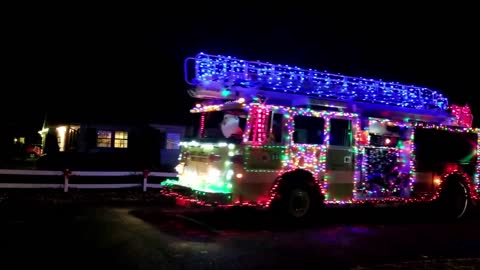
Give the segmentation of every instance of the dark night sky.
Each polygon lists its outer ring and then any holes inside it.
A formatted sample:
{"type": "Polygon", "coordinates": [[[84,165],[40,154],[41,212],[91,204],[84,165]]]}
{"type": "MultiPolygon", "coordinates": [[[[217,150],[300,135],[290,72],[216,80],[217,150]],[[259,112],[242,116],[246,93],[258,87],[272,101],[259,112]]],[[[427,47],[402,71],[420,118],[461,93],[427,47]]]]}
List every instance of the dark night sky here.
{"type": "Polygon", "coordinates": [[[286,6],[278,3],[262,6],[241,2],[229,2],[226,6],[181,4],[189,8],[159,7],[146,14],[132,14],[112,11],[98,14],[61,12],[55,13],[22,13],[8,21],[4,36],[7,47],[3,51],[3,63],[7,68],[2,100],[2,111],[13,111],[5,104],[19,104],[12,114],[1,114],[15,123],[40,123],[45,111],[65,117],[80,117],[93,119],[103,114],[105,118],[161,120],[183,119],[192,103],[186,94],[187,86],[183,81],[183,59],[199,52],[230,55],[249,60],[258,60],[328,71],[348,75],[402,82],[435,89],[447,95],[452,103],[471,103],[476,117],[476,124],[480,123],[480,103],[477,98],[477,64],[479,56],[478,23],[472,6],[402,6],[389,1],[389,6],[362,7],[345,4],[336,7],[321,5],[296,5],[295,1],[286,6]],[[175,111],[168,111],[165,106],[175,106],[175,111]]]}

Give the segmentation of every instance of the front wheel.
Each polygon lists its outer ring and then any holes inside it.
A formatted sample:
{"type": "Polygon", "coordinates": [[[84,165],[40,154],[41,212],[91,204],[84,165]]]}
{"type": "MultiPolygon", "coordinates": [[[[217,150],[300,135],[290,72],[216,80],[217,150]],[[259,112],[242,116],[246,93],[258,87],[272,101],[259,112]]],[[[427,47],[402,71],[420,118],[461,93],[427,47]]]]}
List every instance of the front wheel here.
{"type": "Polygon", "coordinates": [[[281,192],[279,192],[279,196],[272,204],[272,209],[276,214],[284,219],[292,221],[303,221],[313,217],[316,212],[321,208],[322,201],[319,195],[316,194],[313,189],[306,185],[296,185],[292,186],[286,186],[282,188],[281,192]]]}
{"type": "Polygon", "coordinates": [[[300,188],[297,188],[290,191],[287,200],[287,208],[286,210],[288,215],[295,218],[302,218],[307,216],[311,207],[311,197],[309,193],[305,190],[300,188]]]}

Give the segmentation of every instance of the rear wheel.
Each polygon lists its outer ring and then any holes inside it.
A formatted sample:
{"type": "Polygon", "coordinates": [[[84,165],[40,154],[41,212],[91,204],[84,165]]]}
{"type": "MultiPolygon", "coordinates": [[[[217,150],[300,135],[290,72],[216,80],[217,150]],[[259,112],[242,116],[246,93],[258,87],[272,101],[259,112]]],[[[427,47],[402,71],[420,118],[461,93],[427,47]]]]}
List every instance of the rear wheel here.
{"type": "Polygon", "coordinates": [[[468,189],[465,184],[459,181],[454,181],[449,183],[444,187],[440,193],[439,201],[440,205],[440,210],[447,218],[452,219],[459,219],[465,216],[470,205],[470,202],[468,189]]]}

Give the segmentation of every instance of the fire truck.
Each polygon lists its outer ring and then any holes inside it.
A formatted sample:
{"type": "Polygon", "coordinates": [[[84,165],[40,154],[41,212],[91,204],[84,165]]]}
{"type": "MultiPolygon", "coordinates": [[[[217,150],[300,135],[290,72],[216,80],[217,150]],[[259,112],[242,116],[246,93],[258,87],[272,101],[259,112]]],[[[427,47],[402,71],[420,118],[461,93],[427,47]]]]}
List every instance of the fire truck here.
{"type": "Polygon", "coordinates": [[[185,60],[185,80],[190,86],[189,93],[198,102],[190,111],[196,119],[194,136],[186,138],[180,143],[181,152],[177,166],[178,178],[163,182],[165,194],[176,196],[178,202],[224,207],[248,205],[271,209],[294,220],[304,219],[320,209],[330,205],[342,206],[359,204],[373,206],[427,202],[439,207],[444,216],[461,219],[479,198],[479,141],[478,130],[472,127],[472,115],[468,106],[449,105],[447,98],[437,91],[423,87],[343,75],[290,66],[238,59],[234,57],[201,53],[185,60]]]}

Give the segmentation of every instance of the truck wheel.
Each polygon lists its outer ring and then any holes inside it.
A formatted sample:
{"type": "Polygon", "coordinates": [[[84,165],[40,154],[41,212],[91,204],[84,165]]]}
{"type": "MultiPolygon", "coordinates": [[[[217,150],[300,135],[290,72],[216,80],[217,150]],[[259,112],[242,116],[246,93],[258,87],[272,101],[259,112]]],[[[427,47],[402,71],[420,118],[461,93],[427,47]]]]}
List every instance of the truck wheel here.
{"type": "Polygon", "coordinates": [[[445,186],[440,193],[439,199],[440,205],[440,211],[444,213],[441,215],[447,215],[446,217],[450,219],[459,219],[465,216],[466,213],[470,204],[469,195],[468,189],[465,184],[459,181],[452,181],[445,186]]]}
{"type": "Polygon", "coordinates": [[[305,184],[306,185],[287,185],[281,188],[279,199],[272,203],[272,209],[276,215],[287,221],[295,221],[293,222],[303,221],[313,216],[313,213],[317,212],[317,209],[320,209],[323,202],[320,200],[320,196],[316,195],[312,188],[305,184]]]}
{"type": "Polygon", "coordinates": [[[311,203],[311,197],[309,193],[305,190],[301,188],[295,188],[289,192],[287,199],[287,214],[294,218],[302,218],[308,215],[310,209],[311,203]]]}

